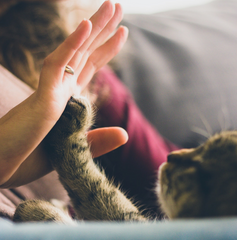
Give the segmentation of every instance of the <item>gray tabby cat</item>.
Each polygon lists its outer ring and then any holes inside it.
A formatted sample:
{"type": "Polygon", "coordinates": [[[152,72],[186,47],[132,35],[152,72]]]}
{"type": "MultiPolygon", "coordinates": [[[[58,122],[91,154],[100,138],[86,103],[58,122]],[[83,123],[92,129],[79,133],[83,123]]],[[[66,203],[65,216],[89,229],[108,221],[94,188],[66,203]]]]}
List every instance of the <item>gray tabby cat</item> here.
{"type": "Polygon", "coordinates": [[[186,149],[171,153],[168,157],[168,161],[161,166],[159,172],[159,179],[158,190],[159,200],[164,211],[169,218],[192,218],[230,216],[237,215],[237,131],[227,131],[215,135],[198,148],[187,150],[186,149]]]}
{"type": "MultiPolygon", "coordinates": [[[[211,138],[203,145],[195,149],[177,151],[169,155],[168,162],[161,166],[159,171],[158,194],[161,206],[165,214],[170,218],[184,218],[222,216],[237,215],[237,132],[224,132],[211,138]]],[[[91,125],[93,116],[91,107],[88,101],[83,98],[77,99],[71,98],[63,114],[55,126],[45,139],[45,143],[52,165],[59,175],[59,179],[67,191],[79,219],[90,220],[144,221],[149,220],[149,217],[143,215],[131,200],[108,180],[103,172],[97,167],[92,158],[85,133],[91,125]]],[[[71,218],[63,212],[52,205],[51,203],[39,200],[30,200],[20,204],[16,210],[14,217],[14,222],[35,221],[51,221],[67,223],[72,223],[71,218]]]]}

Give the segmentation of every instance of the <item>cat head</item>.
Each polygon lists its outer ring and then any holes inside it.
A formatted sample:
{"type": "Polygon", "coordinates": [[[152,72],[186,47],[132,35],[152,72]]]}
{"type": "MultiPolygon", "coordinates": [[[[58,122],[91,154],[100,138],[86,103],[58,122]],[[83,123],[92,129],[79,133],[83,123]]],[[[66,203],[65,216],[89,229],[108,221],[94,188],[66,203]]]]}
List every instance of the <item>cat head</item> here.
{"type": "Polygon", "coordinates": [[[169,218],[182,218],[205,217],[226,216],[237,215],[237,131],[229,131],[214,135],[201,146],[194,149],[186,149],[174,152],[169,155],[167,162],[162,165],[159,170],[158,192],[159,200],[162,209],[169,218]]]}

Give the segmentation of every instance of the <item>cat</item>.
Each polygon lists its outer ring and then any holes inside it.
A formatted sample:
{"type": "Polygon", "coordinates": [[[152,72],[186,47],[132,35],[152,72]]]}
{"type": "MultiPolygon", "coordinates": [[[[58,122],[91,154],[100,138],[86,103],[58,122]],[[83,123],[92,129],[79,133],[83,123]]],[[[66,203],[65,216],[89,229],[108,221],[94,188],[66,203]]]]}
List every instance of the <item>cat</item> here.
{"type": "MultiPolygon", "coordinates": [[[[161,207],[167,217],[171,219],[180,218],[192,218],[213,217],[237,215],[237,132],[233,131],[223,132],[212,137],[205,143],[199,147],[194,149],[185,149],[173,152],[168,157],[168,161],[160,166],[158,180],[157,192],[161,207]]],[[[52,165],[59,175],[59,179],[67,191],[75,210],[78,219],[91,220],[124,221],[146,221],[150,220],[149,216],[144,215],[134,203],[117,187],[107,179],[103,171],[98,168],[92,158],[86,136],[86,132],[92,123],[93,115],[91,106],[89,102],[86,98],[71,98],[63,114],[58,122],[45,139],[45,145],[52,165]]],[[[13,219],[15,222],[36,221],[53,221],[69,224],[73,223],[71,218],[48,202],[37,200],[29,200],[20,204],[17,208],[13,219]]]]}
{"type": "Polygon", "coordinates": [[[168,157],[167,163],[163,163],[159,171],[159,175],[158,194],[161,207],[169,218],[196,218],[215,217],[232,216],[237,215],[237,131],[224,131],[209,138],[205,143],[198,147],[193,149],[186,149],[171,153],[168,157]]]}

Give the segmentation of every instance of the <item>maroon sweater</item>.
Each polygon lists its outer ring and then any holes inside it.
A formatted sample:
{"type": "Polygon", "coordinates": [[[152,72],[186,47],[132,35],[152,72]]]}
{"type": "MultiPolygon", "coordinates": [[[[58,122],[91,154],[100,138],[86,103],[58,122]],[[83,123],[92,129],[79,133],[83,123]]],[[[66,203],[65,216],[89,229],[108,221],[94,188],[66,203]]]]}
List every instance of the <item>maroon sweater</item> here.
{"type": "Polygon", "coordinates": [[[166,159],[169,152],[177,149],[178,148],[163,138],[156,130],[146,119],[136,105],[128,89],[124,86],[111,69],[105,67],[97,74],[96,80],[96,84],[100,86],[96,89],[106,89],[107,98],[103,102],[102,106],[99,106],[96,127],[119,126],[123,128],[128,132],[129,138],[128,142],[123,146],[112,152],[100,158],[100,162],[102,166],[105,166],[105,170],[110,177],[115,177],[116,182],[122,183],[122,188],[127,192],[129,197],[132,197],[137,203],[137,201],[149,211],[157,211],[157,201],[154,190],[157,179],[157,172],[159,167],[166,159]]]}

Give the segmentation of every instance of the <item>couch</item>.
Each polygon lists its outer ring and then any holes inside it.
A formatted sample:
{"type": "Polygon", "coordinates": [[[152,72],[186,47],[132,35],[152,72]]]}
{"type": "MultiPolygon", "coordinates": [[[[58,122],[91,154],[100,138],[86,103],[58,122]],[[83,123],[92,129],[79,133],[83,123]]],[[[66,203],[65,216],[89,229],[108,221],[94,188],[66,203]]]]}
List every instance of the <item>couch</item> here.
{"type": "Polygon", "coordinates": [[[74,240],[90,239],[97,240],[121,240],[119,239],[128,240],[142,240],[146,239],[153,240],[151,239],[174,240],[180,239],[201,240],[235,240],[237,235],[237,218],[230,218],[228,219],[217,219],[195,220],[181,220],[168,222],[150,223],[145,224],[137,223],[107,223],[109,222],[101,223],[97,222],[83,223],[79,223],[75,226],[68,226],[49,223],[44,224],[40,223],[23,224],[15,225],[6,221],[0,221],[0,240],[29,240],[27,239],[47,240],[52,239],[63,240],[67,239],[74,240]]]}

